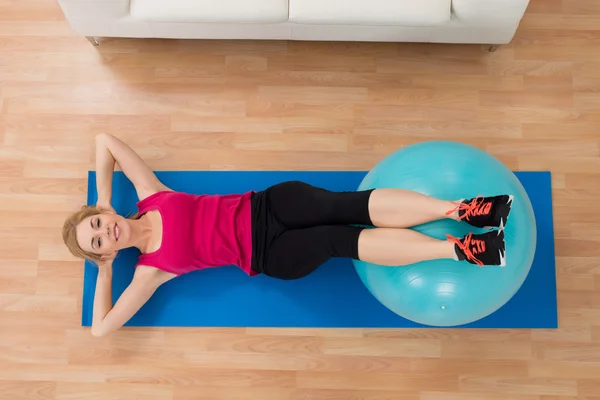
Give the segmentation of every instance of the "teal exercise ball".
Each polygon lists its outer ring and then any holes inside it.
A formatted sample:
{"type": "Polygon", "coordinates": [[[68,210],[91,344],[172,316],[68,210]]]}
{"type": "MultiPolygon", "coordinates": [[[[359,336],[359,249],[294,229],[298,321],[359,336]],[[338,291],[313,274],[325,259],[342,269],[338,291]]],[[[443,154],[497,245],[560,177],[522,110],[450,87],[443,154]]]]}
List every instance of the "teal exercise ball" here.
{"type": "MultiPolygon", "coordinates": [[[[512,194],[514,198],[512,208],[504,230],[506,245],[506,265],[481,267],[464,261],[460,262],[449,259],[425,261],[403,266],[381,266],[354,259],[354,266],[362,282],[377,300],[399,316],[423,325],[443,327],[464,325],[486,317],[500,308],[511,299],[525,281],[533,261],[536,243],[536,223],[533,209],[525,189],[513,172],[497,159],[488,153],[470,145],[447,141],[430,141],[407,146],[396,151],[382,160],[365,176],[358,189],[399,188],[414,191],[437,198],[447,200],[504,194],[512,194]]],[[[435,238],[445,240],[447,234],[460,238],[471,232],[480,233],[485,230],[470,226],[466,222],[442,219],[410,228],[435,238]]]]}

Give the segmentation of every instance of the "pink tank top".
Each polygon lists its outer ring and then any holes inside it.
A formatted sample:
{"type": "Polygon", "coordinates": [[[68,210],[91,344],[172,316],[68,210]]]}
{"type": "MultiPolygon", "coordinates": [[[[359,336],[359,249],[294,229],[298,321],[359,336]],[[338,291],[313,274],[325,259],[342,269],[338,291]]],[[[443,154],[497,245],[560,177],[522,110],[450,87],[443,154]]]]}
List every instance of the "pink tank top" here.
{"type": "Polygon", "coordinates": [[[201,269],[235,265],[251,276],[258,274],[251,267],[252,248],[251,209],[250,201],[252,193],[229,195],[196,195],[179,192],[164,191],[152,195],[138,202],[139,217],[151,210],[157,210],[162,217],[163,231],[161,246],[157,251],[140,255],[137,265],[148,265],[178,275],[201,269]]]}

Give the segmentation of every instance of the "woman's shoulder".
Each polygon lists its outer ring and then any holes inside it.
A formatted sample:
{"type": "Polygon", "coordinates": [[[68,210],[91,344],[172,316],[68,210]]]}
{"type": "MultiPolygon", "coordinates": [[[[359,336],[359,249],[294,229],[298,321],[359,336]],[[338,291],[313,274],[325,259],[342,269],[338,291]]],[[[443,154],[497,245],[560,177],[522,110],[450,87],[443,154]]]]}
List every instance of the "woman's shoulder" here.
{"type": "Polygon", "coordinates": [[[137,203],[138,206],[151,203],[157,201],[162,197],[170,193],[174,193],[173,191],[169,190],[165,190],[163,191],[158,191],[150,194],[138,200],[137,203]]]}
{"type": "Polygon", "coordinates": [[[136,265],[134,277],[136,276],[140,278],[149,279],[159,283],[163,283],[178,276],[178,275],[164,270],[154,266],[140,263],[136,265]]]}
{"type": "Polygon", "coordinates": [[[138,200],[136,204],[140,212],[153,206],[160,205],[174,198],[182,196],[186,196],[186,193],[169,190],[164,190],[155,192],[139,200],[138,200]]]}

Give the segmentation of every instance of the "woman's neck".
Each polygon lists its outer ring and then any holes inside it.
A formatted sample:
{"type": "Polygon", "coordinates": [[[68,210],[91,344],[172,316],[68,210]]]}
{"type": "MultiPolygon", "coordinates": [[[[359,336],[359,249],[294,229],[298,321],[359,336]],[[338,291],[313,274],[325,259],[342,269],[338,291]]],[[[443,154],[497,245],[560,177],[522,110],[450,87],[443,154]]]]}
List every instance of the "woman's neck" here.
{"type": "Polygon", "coordinates": [[[131,220],[131,226],[133,242],[132,245],[137,248],[143,253],[146,253],[149,246],[151,242],[152,236],[152,225],[151,220],[146,216],[148,215],[144,215],[138,219],[131,220]]]}

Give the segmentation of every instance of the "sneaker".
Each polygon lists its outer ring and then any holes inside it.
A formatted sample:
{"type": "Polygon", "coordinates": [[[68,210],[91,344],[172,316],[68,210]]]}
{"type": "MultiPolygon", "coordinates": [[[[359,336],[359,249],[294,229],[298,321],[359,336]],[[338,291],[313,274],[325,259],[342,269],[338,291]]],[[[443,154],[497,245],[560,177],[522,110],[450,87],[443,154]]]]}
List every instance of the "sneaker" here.
{"type": "Polygon", "coordinates": [[[506,226],[507,220],[510,213],[514,197],[507,195],[501,195],[499,196],[486,197],[480,196],[465,200],[458,204],[456,208],[447,212],[448,216],[458,210],[458,220],[463,220],[473,226],[481,228],[492,228],[496,227],[502,229],[506,226]]]}
{"type": "Polygon", "coordinates": [[[448,240],[455,244],[456,259],[459,261],[466,261],[479,266],[489,265],[498,266],[506,266],[504,232],[500,230],[478,234],[471,233],[461,239],[456,238],[448,235],[448,240]]]}

